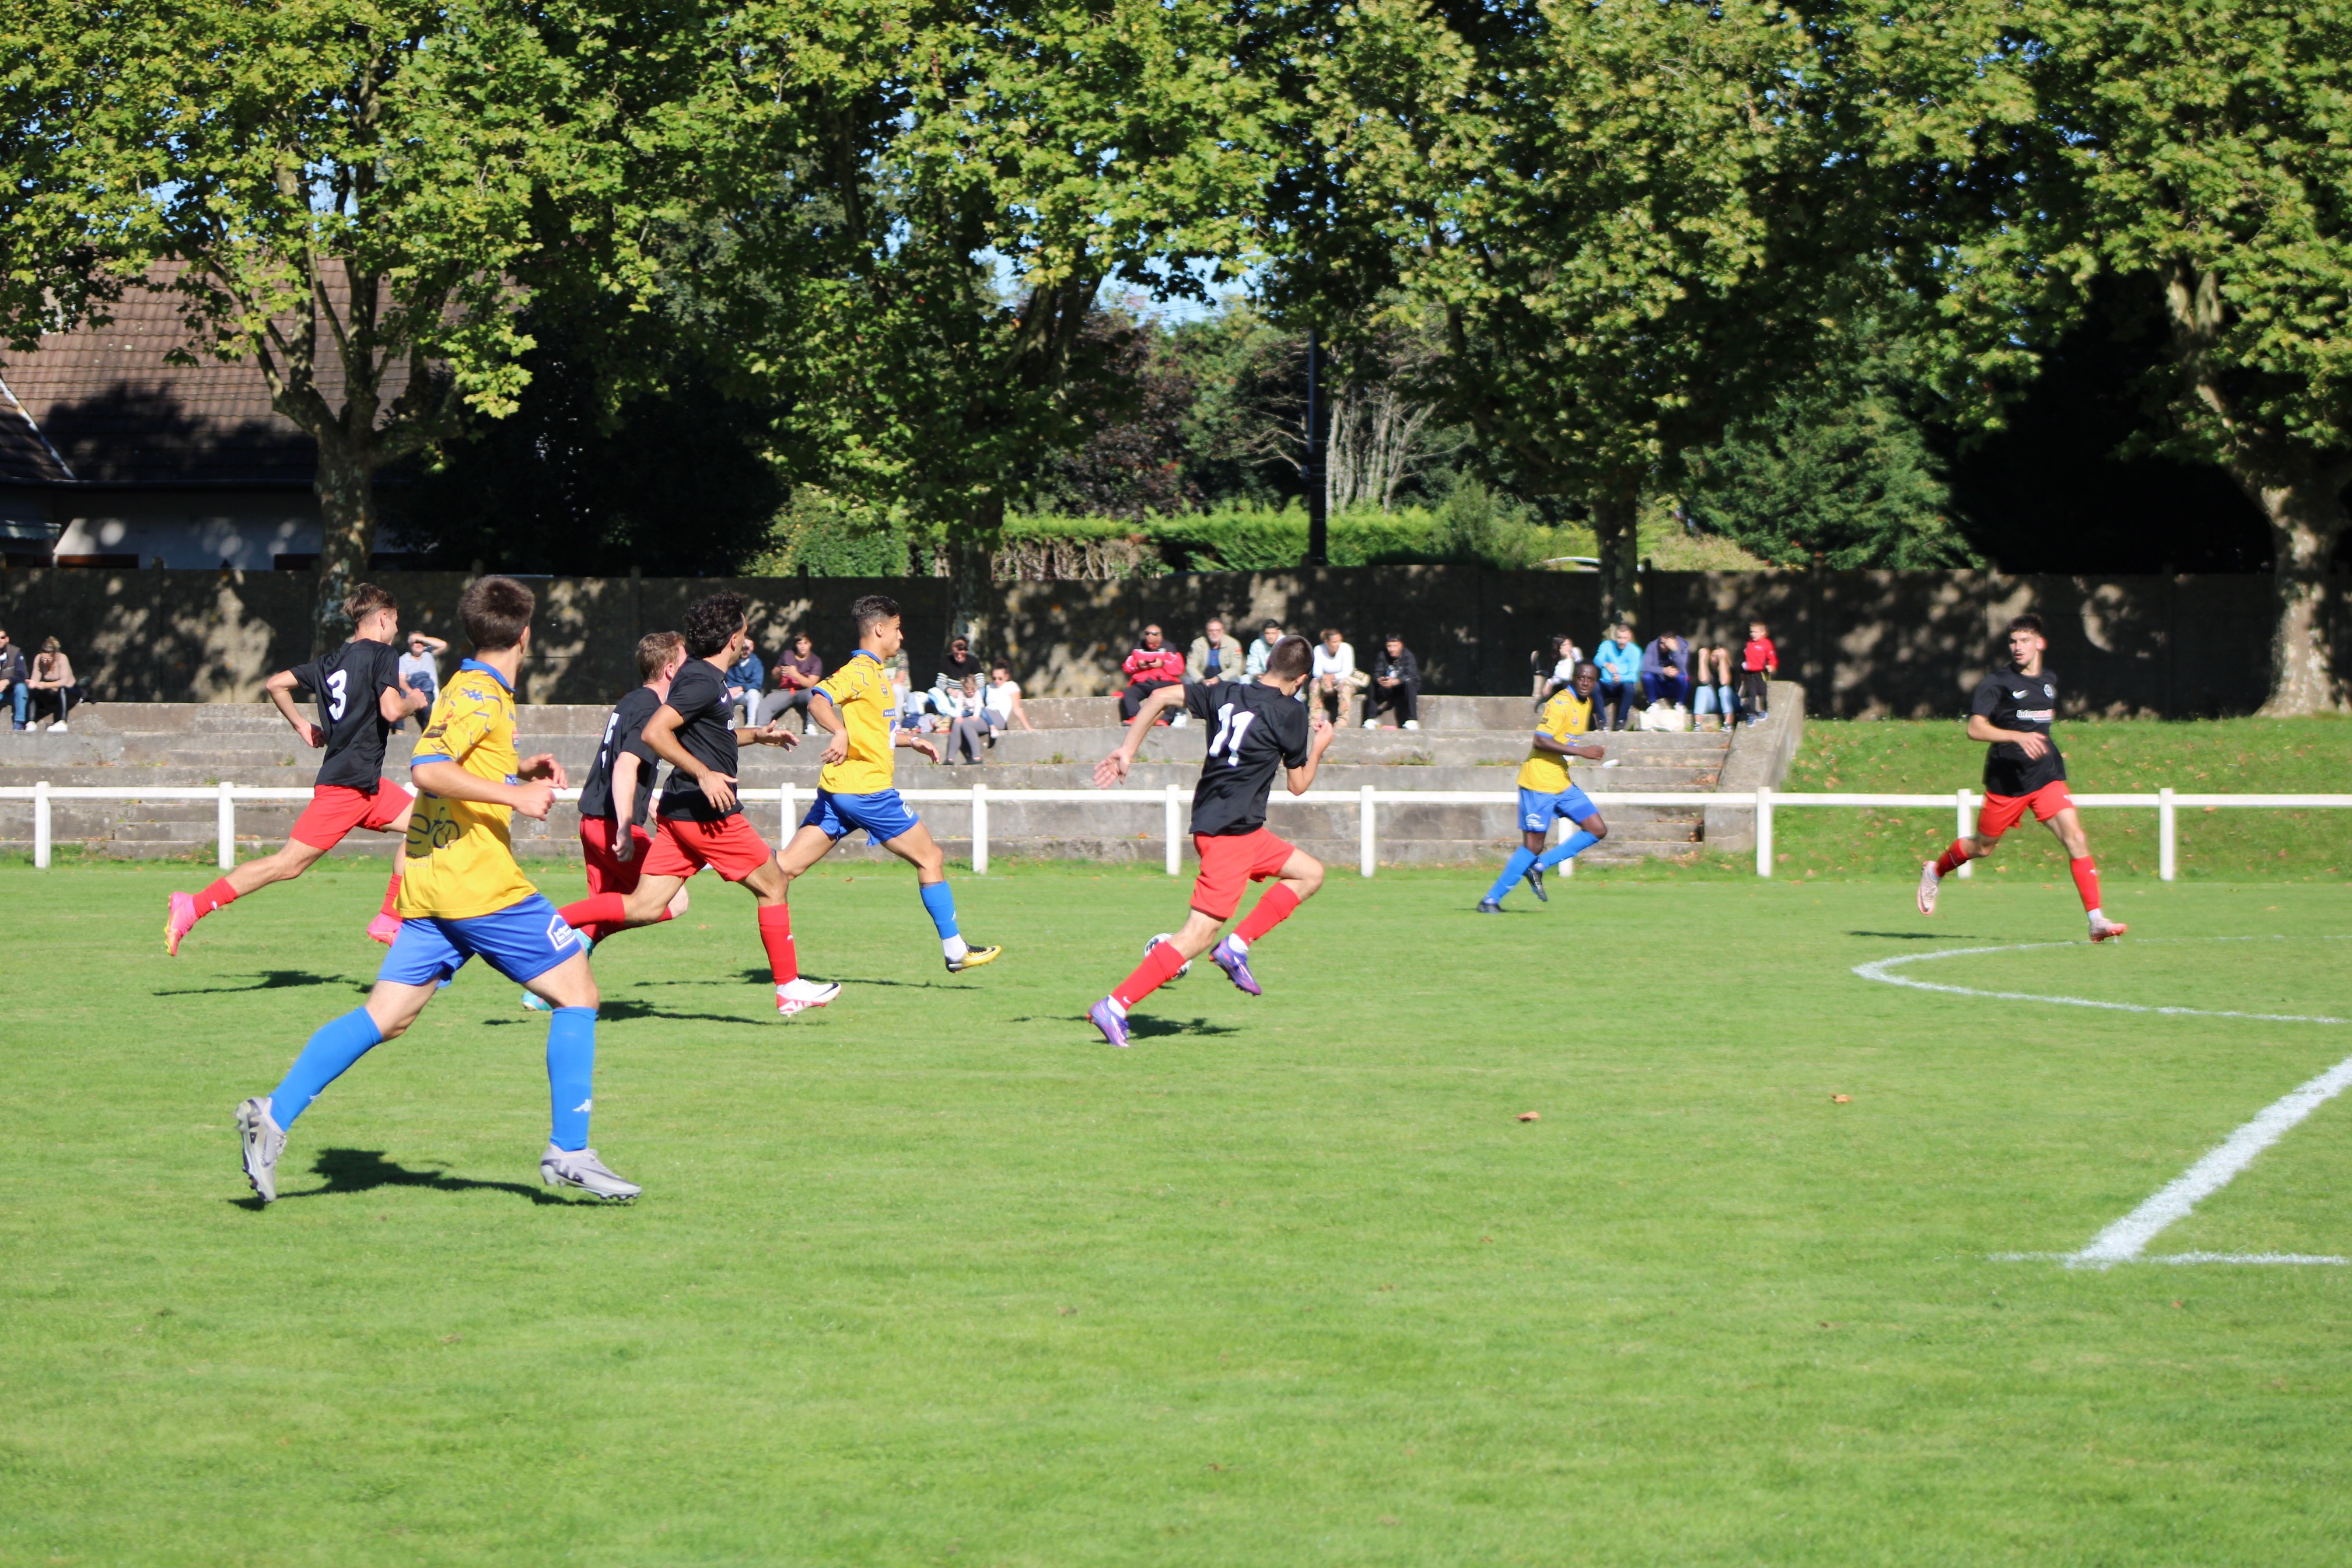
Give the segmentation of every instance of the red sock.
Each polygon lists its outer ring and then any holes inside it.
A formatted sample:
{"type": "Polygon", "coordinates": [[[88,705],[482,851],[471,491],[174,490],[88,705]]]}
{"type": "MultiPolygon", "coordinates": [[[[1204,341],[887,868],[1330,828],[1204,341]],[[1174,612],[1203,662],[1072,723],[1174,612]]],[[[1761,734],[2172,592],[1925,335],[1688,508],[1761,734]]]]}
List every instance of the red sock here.
{"type": "Polygon", "coordinates": [[[2070,870],[2086,912],[2101,909],[2100,887],[2095,865],[2090,857],[2070,858],[2070,870]]]}
{"type": "Polygon", "coordinates": [[[774,981],[780,985],[798,978],[796,952],[791,931],[789,904],[772,905],[761,905],[758,910],[758,921],[761,938],[769,958],[774,981]]]}
{"type": "Polygon", "coordinates": [[[1965,840],[1956,839],[1936,863],[1936,873],[1939,879],[1949,876],[1960,866],[1973,858],[1969,852],[1965,840]]]}
{"type": "Polygon", "coordinates": [[[396,870],[391,876],[381,909],[381,913],[387,917],[397,918],[396,902],[402,883],[402,873],[396,870]]]}
{"type": "Polygon", "coordinates": [[[198,919],[225,907],[236,900],[238,894],[225,877],[215,880],[195,896],[196,915],[198,919]]]}
{"type": "Polygon", "coordinates": [[[625,924],[625,899],[619,893],[603,893],[591,896],[562,908],[559,912],[565,922],[575,930],[589,933],[592,941],[603,940],[596,933],[608,928],[618,929],[625,924]]]}
{"type": "Polygon", "coordinates": [[[1278,882],[1265,892],[1252,910],[1236,930],[1234,935],[1245,943],[1253,943],[1291,914],[1299,906],[1300,899],[1284,883],[1278,882]]]}
{"type": "Polygon", "coordinates": [[[1131,1009],[1152,992],[1174,977],[1185,962],[1171,941],[1154,944],[1132,973],[1110,994],[1123,1009],[1131,1009]]]}

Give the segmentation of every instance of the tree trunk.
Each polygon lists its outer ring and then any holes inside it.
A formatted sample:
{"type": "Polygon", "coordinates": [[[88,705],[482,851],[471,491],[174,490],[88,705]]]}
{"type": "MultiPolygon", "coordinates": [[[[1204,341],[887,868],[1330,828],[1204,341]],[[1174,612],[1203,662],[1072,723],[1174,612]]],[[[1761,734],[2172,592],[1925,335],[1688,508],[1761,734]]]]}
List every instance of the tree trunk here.
{"type": "Polygon", "coordinates": [[[996,594],[992,574],[992,556],[1002,542],[1005,507],[1001,492],[992,491],[981,499],[971,519],[950,526],[947,544],[950,583],[949,637],[968,637],[974,654],[983,658],[994,658],[1000,651],[988,643],[996,594]]]}
{"type": "Polygon", "coordinates": [[[2345,710],[2347,693],[2333,667],[2333,618],[2328,606],[2328,566],[2348,520],[2340,496],[2346,475],[2340,470],[2303,464],[2291,473],[2244,485],[2271,521],[2279,604],[2273,638],[2271,693],[2260,713],[2269,718],[2345,710]]]}
{"type": "Polygon", "coordinates": [[[373,464],[331,429],[320,434],[313,487],[320,503],[322,529],[321,546],[318,560],[313,622],[313,658],[331,649],[351,636],[353,628],[342,604],[353,587],[364,578],[376,540],[378,521],[373,490],[373,464]]]}
{"type": "Polygon", "coordinates": [[[1638,608],[1637,574],[1639,563],[1638,519],[1639,493],[1638,486],[1619,488],[1595,496],[1589,504],[1598,542],[1601,577],[1601,634],[1622,618],[1630,622],[1638,608]]]}

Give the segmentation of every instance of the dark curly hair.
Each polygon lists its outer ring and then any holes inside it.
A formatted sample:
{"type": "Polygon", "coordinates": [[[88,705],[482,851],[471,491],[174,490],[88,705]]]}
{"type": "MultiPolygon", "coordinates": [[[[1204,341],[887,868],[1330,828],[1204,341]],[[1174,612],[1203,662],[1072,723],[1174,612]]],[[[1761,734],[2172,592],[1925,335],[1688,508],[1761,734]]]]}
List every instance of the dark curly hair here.
{"type": "Polygon", "coordinates": [[[877,625],[885,620],[901,616],[901,609],[897,601],[886,595],[872,595],[861,597],[853,603],[850,611],[857,636],[862,638],[877,625]]]}
{"type": "Polygon", "coordinates": [[[723,591],[709,595],[691,605],[684,617],[683,631],[688,654],[690,658],[706,658],[721,652],[747,622],[746,601],[740,594],[723,591]]]}

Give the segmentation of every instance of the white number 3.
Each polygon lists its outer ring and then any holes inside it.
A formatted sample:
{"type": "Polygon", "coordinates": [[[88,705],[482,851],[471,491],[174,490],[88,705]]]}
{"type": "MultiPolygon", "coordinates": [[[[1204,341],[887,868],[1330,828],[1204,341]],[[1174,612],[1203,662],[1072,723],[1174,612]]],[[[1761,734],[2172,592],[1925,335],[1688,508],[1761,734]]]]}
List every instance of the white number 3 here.
{"type": "Polygon", "coordinates": [[[327,681],[328,696],[328,709],[330,722],[339,722],[344,714],[347,701],[348,672],[337,669],[330,675],[327,681]]]}

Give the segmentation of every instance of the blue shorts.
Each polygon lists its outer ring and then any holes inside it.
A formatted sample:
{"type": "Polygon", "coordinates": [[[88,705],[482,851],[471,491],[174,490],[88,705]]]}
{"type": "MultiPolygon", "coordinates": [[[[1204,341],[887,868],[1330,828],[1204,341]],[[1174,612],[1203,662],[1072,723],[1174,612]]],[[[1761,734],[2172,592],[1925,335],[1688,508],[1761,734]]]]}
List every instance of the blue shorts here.
{"type": "Polygon", "coordinates": [[[919,824],[916,816],[907,807],[896,788],[866,794],[838,794],[820,789],[801,826],[816,827],[835,840],[862,828],[868,833],[870,842],[878,845],[907,833],[919,824]]]}
{"type": "Polygon", "coordinates": [[[1597,814],[1597,808],[1584,791],[1572,785],[1568,789],[1556,795],[1523,788],[1518,791],[1520,824],[1524,830],[1529,832],[1548,832],[1556,817],[1580,823],[1597,814]]]}
{"type": "Polygon", "coordinates": [[[527,983],[583,951],[579,936],[544,896],[536,893],[489,914],[465,918],[421,916],[405,918],[376,978],[404,984],[431,984],[446,979],[477,953],[505,977],[519,984],[527,983]]]}

